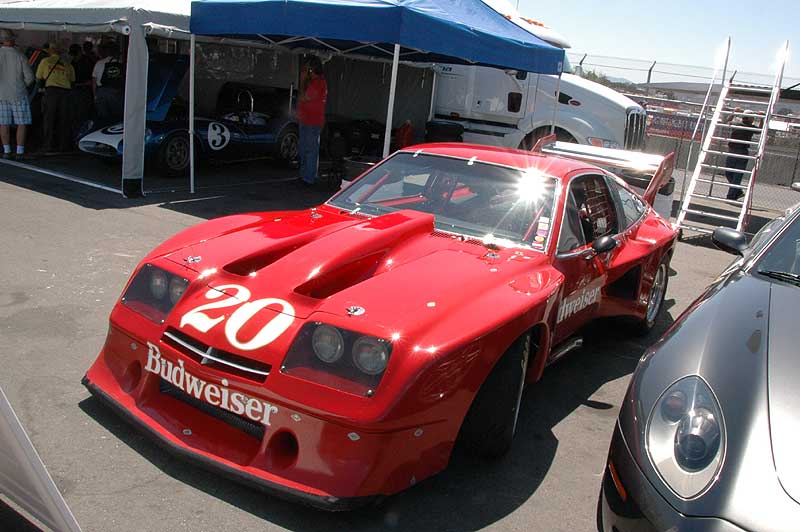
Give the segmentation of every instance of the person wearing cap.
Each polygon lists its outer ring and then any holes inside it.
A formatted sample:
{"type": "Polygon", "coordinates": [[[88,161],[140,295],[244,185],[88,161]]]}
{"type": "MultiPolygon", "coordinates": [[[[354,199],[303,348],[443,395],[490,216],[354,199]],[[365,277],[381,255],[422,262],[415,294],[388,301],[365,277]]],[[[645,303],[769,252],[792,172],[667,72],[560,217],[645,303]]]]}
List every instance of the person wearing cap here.
{"type": "MultiPolygon", "coordinates": [[[[741,185],[743,174],[740,170],[746,170],[748,165],[748,159],[736,155],[741,155],[748,156],[750,143],[753,137],[756,132],[752,130],[733,129],[730,134],[728,144],[728,151],[731,155],[726,158],[725,166],[730,169],[725,172],[726,178],[730,184],[737,185],[741,185]]],[[[739,125],[746,127],[753,127],[755,114],[752,110],[743,110],[738,107],[734,109],[734,113],[740,113],[741,119],[739,125]]],[[[729,187],[726,198],[730,200],[738,200],[744,195],[744,191],[739,188],[729,187]]],[[[732,123],[736,115],[730,113],[724,123],[732,123]]]]}
{"type": "Polygon", "coordinates": [[[75,71],[71,63],[61,58],[61,51],[58,45],[50,43],[46,50],[49,56],[41,61],[37,69],[36,78],[42,81],[45,88],[45,92],[43,100],[44,112],[44,151],[47,153],[71,151],[70,92],[75,82],[75,71]]]}
{"type": "Polygon", "coordinates": [[[16,156],[21,159],[24,155],[27,127],[32,121],[30,106],[28,101],[27,86],[34,82],[33,72],[24,55],[15,48],[15,35],[9,30],[0,30],[0,39],[2,43],[0,50],[0,137],[3,147],[3,158],[12,158],[11,139],[11,126],[16,125],[16,156]]]}

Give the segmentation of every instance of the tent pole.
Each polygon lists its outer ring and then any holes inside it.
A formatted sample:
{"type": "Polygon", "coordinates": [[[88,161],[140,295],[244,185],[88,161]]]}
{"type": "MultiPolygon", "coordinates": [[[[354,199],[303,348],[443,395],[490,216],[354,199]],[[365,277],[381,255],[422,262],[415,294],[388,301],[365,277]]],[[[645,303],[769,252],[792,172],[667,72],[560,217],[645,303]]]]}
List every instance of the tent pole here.
{"type": "Polygon", "coordinates": [[[430,93],[431,95],[431,99],[428,116],[428,121],[434,120],[435,110],[436,90],[437,74],[435,70],[431,69],[432,77],[431,89],[430,93]]]}
{"type": "Polygon", "coordinates": [[[395,43],[394,49],[389,98],[383,151],[383,157],[387,157],[389,155],[393,114],[396,91],[396,85],[399,65],[400,45],[395,43]]]}
{"type": "Polygon", "coordinates": [[[189,137],[190,189],[190,193],[195,194],[195,152],[194,148],[195,110],[195,49],[196,45],[195,38],[195,34],[190,34],[190,64],[189,97],[189,137]]]}
{"type": "Polygon", "coordinates": [[[561,71],[558,76],[557,81],[555,96],[554,106],[552,120],[551,125],[550,134],[555,134],[555,129],[556,117],[559,103],[560,93],[561,71]]]}

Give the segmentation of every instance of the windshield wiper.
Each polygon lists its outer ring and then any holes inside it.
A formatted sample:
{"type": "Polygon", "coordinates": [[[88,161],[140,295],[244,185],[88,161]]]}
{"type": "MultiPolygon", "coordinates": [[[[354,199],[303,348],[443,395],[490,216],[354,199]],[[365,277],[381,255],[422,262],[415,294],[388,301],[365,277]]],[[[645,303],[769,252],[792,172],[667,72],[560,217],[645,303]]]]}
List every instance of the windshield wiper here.
{"type": "Polygon", "coordinates": [[[787,282],[800,286],[800,274],[797,274],[789,272],[768,270],[757,270],[759,273],[768,277],[787,282]]]}

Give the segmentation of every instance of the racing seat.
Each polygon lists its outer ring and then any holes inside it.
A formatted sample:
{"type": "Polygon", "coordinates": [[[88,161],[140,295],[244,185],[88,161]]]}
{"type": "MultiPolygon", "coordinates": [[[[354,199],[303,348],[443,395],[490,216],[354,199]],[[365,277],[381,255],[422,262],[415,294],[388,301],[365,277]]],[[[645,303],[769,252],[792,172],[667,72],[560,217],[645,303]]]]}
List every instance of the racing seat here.
{"type": "Polygon", "coordinates": [[[432,214],[442,214],[448,209],[450,200],[457,181],[454,177],[447,175],[437,175],[425,194],[427,200],[420,205],[421,209],[432,214]]]}

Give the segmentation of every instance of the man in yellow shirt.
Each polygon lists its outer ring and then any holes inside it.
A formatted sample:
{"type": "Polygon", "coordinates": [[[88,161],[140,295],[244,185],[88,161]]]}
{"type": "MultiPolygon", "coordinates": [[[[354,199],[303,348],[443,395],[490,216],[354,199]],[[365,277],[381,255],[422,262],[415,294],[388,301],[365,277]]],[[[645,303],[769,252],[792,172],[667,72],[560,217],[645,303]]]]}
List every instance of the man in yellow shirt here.
{"type": "Polygon", "coordinates": [[[61,51],[56,44],[50,44],[46,50],[49,56],[40,62],[35,76],[45,87],[43,102],[44,138],[44,152],[49,153],[71,151],[72,147],[70,116],[70,92],[75,81],[75,72],[71,63],[61,58],[61,51]]]}

